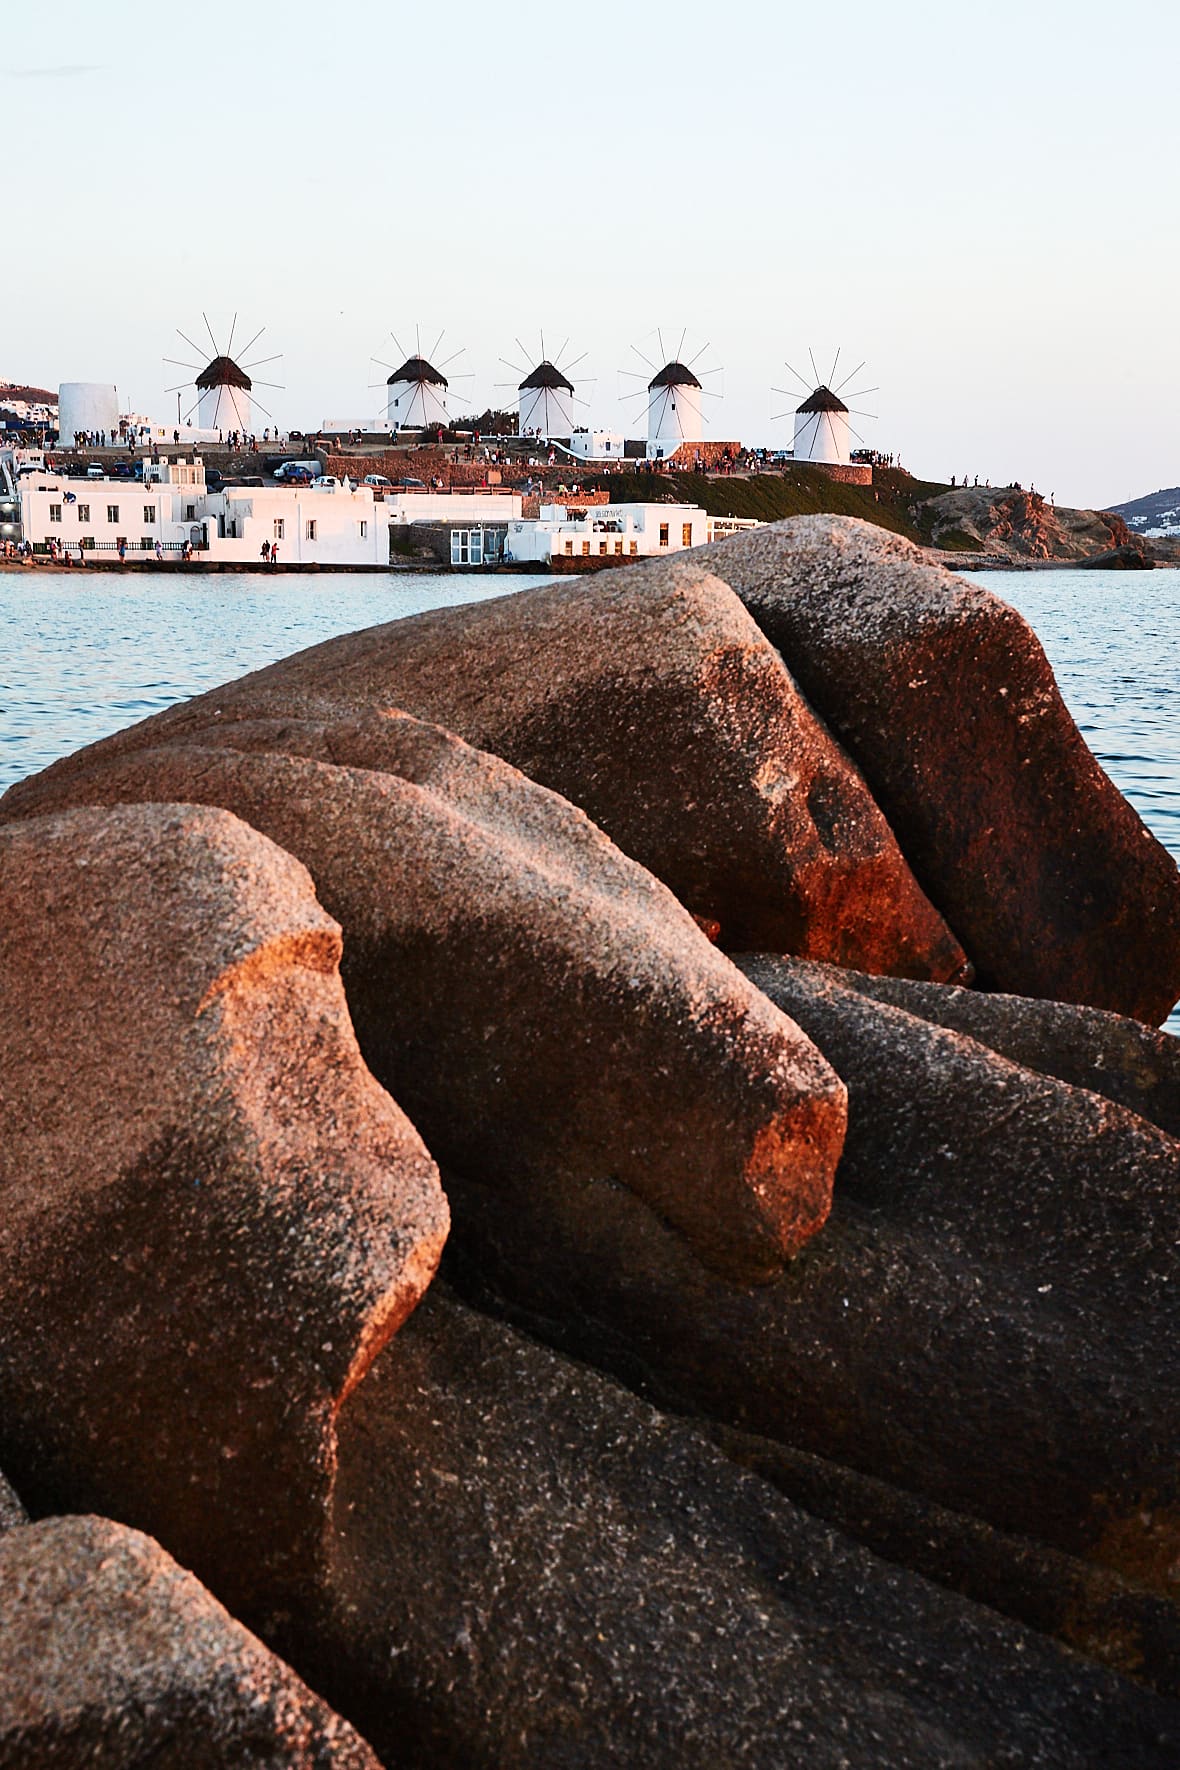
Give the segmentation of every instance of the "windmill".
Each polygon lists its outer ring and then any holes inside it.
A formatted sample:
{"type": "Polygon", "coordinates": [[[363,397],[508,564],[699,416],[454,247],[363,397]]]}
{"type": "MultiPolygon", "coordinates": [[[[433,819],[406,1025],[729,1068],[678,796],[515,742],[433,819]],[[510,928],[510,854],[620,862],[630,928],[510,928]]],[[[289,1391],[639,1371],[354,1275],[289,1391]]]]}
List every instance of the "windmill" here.
{"type": "MultiPolygon", "coordinates": [[[[789,399],[798,398],[801,391],[806,396],[794,411],[777,414],[778,419],[794,415],[794,459],[826,465],[847,465],[851,457],[850,434],[863,446],[867,446],[851,425],[850,415],[874,418],[874,414],[850,408],[840,396],[844,388],[859,376],[865,365],[864,361],[834,386],[840,353],[838,348],[826,381],[821,382],[813,351],[808,350],[813,375],[810,383],[788,364],[784,364],[799,385],[795,390],[775,388],[771,390],[789,399]]],[[[850,399],[876,392],[878,388],[863,388],[849,394],[850,399]]]]}
{"type": "MultiPolygon", "coordinates": [[[[187,426],[196,415],[198,431],[249,434],[253,423],[253,407],[257,406],[272,423],[276,421],[254,391],[258,386],[281,388],[282,384],[252,379],[248,371],[281,360],[281,353],[241,364],[231,354],[238,316],[234,315],[224,348],[218,344],[206,315],[201,313],[213,350],[213,357],[203,365],[166,357],[164,362],[194,371],[193,379],[169,387],[166,392],[180,394],[186,389],[195,387],[197,396],[181,420],[187,426]]],[[[206,355],[203,349],[177,327],[177,334],[199,359],[206,355]]],[[[261,327],[238,354],[245,359],[261,337],[265,327],[261,327]]],[[[178,399],[178,417],[183,403],[178,399]]]]}
{"type": "Polygon", "coordinates": [[[646,420],[648,433],[647,454],[649,459],[671,456],[681,444],[703,441],[704,420],[701,401],[706,398],[720,399],[721,393],[704,386],[701,376],[711,377],[722,373],[719,366],[697,372],[696,367],[711,346],[706,342],[684,361],[687,328],[683,329],[674,354],[667,354],[661,329],[652,334],[660,360],[655,361],[635,344],[630,348],[645,366],[643,370],[624,369],[619,373],[644,384],[623,395],[623,399],[642,399],[640,422],[646,420]]]}
{"type": "MultiPolygon", "coordinates": [[[[571,371],[586,359],[586,351],[572,359],[567,358],[570,340],[566,340],[552,359],[547,355],[543,330],[539,335],[540,351],[535,357],[518,338],[514,340],[522,358],[520,364],[501,358],[502,362],[521,378],[516,387],[519,415],[518,432],[521,436],[532,434],[542,439],[561,439],[568,442],[577,426],[574,413],[574,405],[588,406],[588,401],[579,397],[571,371]]],[[[589,378],[579,378],[579,385],[589,378]]]]}
{"type": "MultiPolygon", "coordinates": [[[[450,380],[442,371],[464,354],[461,346],[435,366],[435,362],[446,332],[441,330],[427,356],[422,352],[420,329],[416,323],[414,351],[407,353],[391,330],[389,336],[401,361],[396,366],[375,355],[371,361],[391,371],[386,382],[386,417],[390,431],[447,427],[451,422],[447,401],[455,396],[450,394],[450,380]]],[[[456,372],[452,370],[451,380],[470,379],[470,371],[456,372]]]]}

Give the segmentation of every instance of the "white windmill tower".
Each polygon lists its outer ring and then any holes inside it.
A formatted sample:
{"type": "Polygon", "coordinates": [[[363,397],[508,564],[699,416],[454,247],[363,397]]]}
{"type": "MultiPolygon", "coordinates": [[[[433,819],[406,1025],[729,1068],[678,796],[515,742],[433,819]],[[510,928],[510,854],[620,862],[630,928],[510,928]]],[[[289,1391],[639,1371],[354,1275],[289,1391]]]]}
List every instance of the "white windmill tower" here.
{"type": "MultiPolygon", "coordinates": [[[[828,379],[820,380],[813,353],[809,351],[814,380],[809,390],[807,380],[785,364],[807,395],[794,410],[793,454],[796,460],[823,465],[848,465],[851,459],[852,438],[864,443],[851,426],[851,409],[840,396],[842,391],[865,367],[864,361],[834,387],[840,352],[838,348],[828,379]]],[[[875,389],[862,389],[849,397],[859,397],[875,389]]],[[[790,390],[774,389],[788,397],[798,397],[790,390]]]]}
{"type": "MultiPolygon", "coordinates": [[[[186,427],[195,417],[197,430],[211,435],[236,432],[244,436],[252,432],[254,404],[273,422],[272,416],[255,393],[256,386],[278,387],[282,384],[252,381],[249,370],[281,359],[279,354],[242,365],[231,354],[238,315],[234,316],[224,349],[218,345],[206,316],[202,315],[213,348],[214,356],[201,367],[165,357],[166,362],[196,370],[193,382],[178,384],[166,391],[177,392],[188,386],[195,386],[197,398],[182,418],[186,427]]],[[[239,354],[245,358],[264,332],[262,326],[239,354]]],[[[186,335],[177,328],[178,336],[200,356],[204,352],[186,335]]]]}
{"type": "Polygon", "coordinates": [[[407,354],[392,331],[390,337],[402,361],[396,367],[376,357],[372,360],[392,370],[386,382],[386,418],[390,431],[447,428],[453,420],[447,403],[451,399],[450,382],[443,371],[462,354],[462,347],[452,353],[437,367],[434,361],[446,333],[440,332],[428,355],[422,351],[419,327],[415,326],[415,349],[407,354]]]}
{"type": "Polygon", "coordinates": [[[578,424],[574,407],[588,403],[579,398],[571,372],[587,356],[585,352],[571,360],[565,360],[570,341],[568,337],[552,359],[547,354],[542,330],[539,355],[535,361],[519,338],[515,340],[523,362],[515,364],[503,359],[506,366],[523,377],[516,385],[518,405],[518,432],[520,436],[533,435],[539,439],[569,442],[578,424]],[[526,370],[522,365],[534,360],[534,366],[526,370]]]}
{"type": "MultiPolygon", "coordinates": [[[[658,366],[636,346],[631,347],[652,373],[644,386],[626,397],[635,397],[642,393],[646,400],[647,440],[647,458],[652,459],[669,458],[683,445],[703,442],[705,425],[702,403],[706,397],[720,398],[719,394],[705,388],[695,366],[709,348],[707,343],[701,346],[688,361],[683,360],[686,331],[682,332],[676,353],[666,357],[661,330],[655,333],[660,361],[658,366]]],[[[641,379],[641,372],[624,370],[623,374],[641,379]]],[[[700,373],[714,376],[720,369],[713,368],[700,373]]]]}

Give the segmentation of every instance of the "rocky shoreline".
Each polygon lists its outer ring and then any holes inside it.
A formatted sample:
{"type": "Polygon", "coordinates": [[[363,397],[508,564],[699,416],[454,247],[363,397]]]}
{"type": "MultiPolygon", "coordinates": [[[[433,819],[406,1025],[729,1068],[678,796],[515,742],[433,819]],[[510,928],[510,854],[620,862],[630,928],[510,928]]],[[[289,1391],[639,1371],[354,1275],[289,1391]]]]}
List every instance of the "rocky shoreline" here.
{"type": "Polygon", "coordinates": [[[1027,623],[909,543],[853,518],[803,517],[633,570],[420,615],[321,644],[69,756],[0,799],[0,1770],[41,1764],[499,1767],[676,1766],[1173,1766],[1180,1755],[1180,1485],[1176,1313],[1180,1239],[1180,1044],[1156,1029],[1180,994],[1180,875],[1085,747],[1027,623]]]}

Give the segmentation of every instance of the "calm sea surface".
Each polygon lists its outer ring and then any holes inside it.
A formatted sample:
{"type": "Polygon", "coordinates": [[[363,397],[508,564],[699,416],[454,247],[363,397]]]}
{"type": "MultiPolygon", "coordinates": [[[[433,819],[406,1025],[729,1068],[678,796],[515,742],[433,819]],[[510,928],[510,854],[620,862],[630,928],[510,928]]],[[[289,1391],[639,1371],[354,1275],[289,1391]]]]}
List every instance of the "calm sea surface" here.
{"type": "MultiPolygon", "coordinates": [[[[435,607],[503,595],[551,579],[465,576],[327,575],[269,581],[260,575],[91,577],[70,573],[0,571],[0,789],[56,758],[168,705],[334,635],[435,607]]],[[[1180,571],[1132,573],[1050,572],[982,574],[977,581],[1016,606],[1033,625],[1053,665],[1063,696],[1093,752],[1163,843],[1180,861],[1180,571]]]]}

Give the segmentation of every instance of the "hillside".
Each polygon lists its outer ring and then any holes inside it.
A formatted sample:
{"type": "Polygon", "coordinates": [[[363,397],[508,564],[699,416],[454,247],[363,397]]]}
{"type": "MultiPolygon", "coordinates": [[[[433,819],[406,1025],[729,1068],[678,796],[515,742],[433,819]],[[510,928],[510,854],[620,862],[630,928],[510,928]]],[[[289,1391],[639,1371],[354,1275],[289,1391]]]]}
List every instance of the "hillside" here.
{"type": "MultiPolygon", "coordinates": [[[[923,482],[895,469],[877,469],[872,488],[835,482],[819,468],[799,464],[780,474],[713,476],[670,473],[629,475],[627,497],[643,500],[669,499],[702,505],[710,514],[749,517],[771,522],[795,515],[827,513],[860,517],[924,545],[953,553],[996,556],[1021,562],[1052,561],[1074,562],[1101,554],[1132,539],[1119,514],[1055,507],[1040,495],[1017,488],[951,487],[935,482],[923,482]]],[[[617,496],[619,482],[615,476],[605,475],[589,480],[617,496]]]]}
{"type": "Polygon", "coordinates": [[[1112,512],[1123,517],[1129,528],[1138,534],[1154,537],[1167,537],[1180,535],[1180,487],[1172,487],[1111,507],[1112,512]]]}

